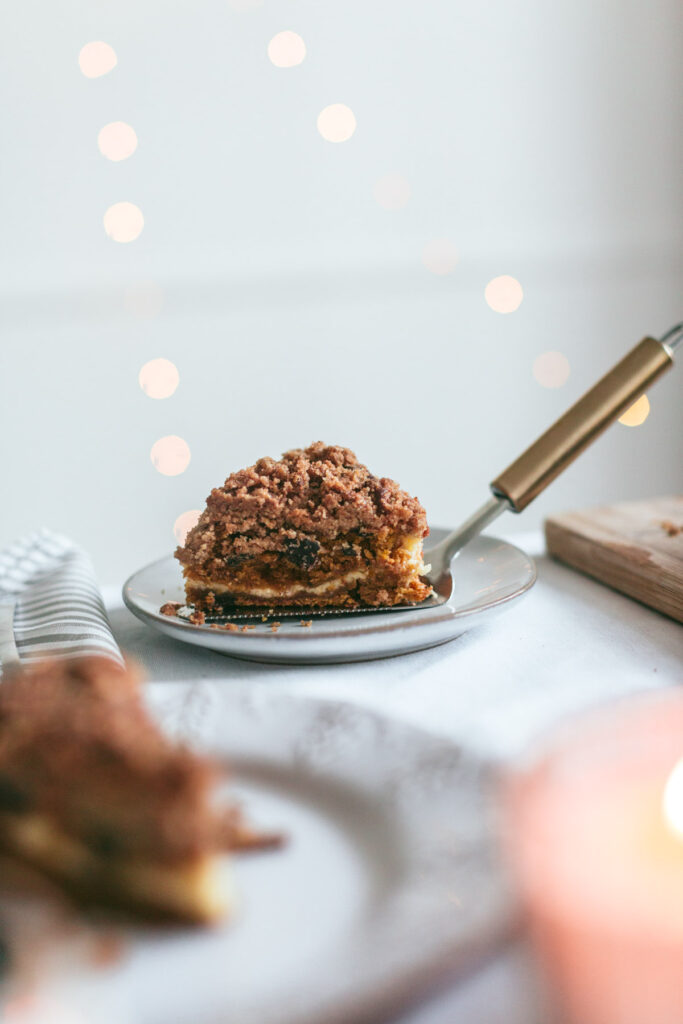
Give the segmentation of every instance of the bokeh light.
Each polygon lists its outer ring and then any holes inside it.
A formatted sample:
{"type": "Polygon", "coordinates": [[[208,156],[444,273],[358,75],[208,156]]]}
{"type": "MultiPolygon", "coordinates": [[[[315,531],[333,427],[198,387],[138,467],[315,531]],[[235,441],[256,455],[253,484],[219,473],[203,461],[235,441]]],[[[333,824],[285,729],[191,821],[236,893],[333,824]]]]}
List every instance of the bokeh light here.
{"type": "Polygon", "coordinates": [[[645,422],[650,412],[650,404],[646,395],[642,395],[636,402],[631,405],[619,419],[619,423],[631,427],[638,426],[645,422]]]}
{"type": "Polygon", "coordinates": [[[492,279],[485,287],[485,299],[490,308],[496,312],[506,314],[517,310],[523,299],[523,291],[521,285],[515,278],[508,275],[503,275],[492,279]]]}
{"type": "Polygon", "coordinates": [[[552,389],[562,387],[568,380],[570,373],[570,365],[568,360],[562,353],[555,351],[548,351],[538,356],[534,361],[532,370],[534,378],[543,387],[552,389]]]}
{"type": "Polygon", "coordinates": [[[179,515],[174,524],[173,531],[178,544],[184,544],[187,534],[196,524],[201,514],[200,510],[189,510],[179,515]]]}
{"type": "Polygon", "coordinates": [[[377,203],[385,209],[391,211],[402,209],[409,201],[411,194],[410,184],[403,176],[396,174],[390,174],[382,177],[374,184],[373,195],[377,203]]]}
{"type": "Polygon", "coordinates": [[[335,143],[344,142],[352,136],[356,128],[356,119],[352,110],[344,104],[336,103],[325,107],[318,116],[317,121],[318,131],[325,140],[335,143]]]}
{"type": "Polygon", "coordinates": [[[163,475],[172,476],[178,475],[185,471],[190,461],[191,455],[189,447],[186,441],[180,437],[174,435],[170,435],[161,438],[154,443],[150,452],[150,458],[155,468],[163,475]]]}
{"type": "Polygon", "coordinates": [[[425,245],[422,252],[422,260],[425,267],[431,272],[438,275],[447,275],[455,269],[458,261],[458,253],[453,243],[446,239],[434,239],[425,245]]]}
{"type": "Polygon", "coordinates": [[[139,384],[144,393],[149,397],[155,399],[164,399],[171,396],[177,389],[179,382],[179,373],[174,363],[164,358],[156,358],[144,364],[139,373],[139,384]]]}
{"type": "Polygon", "coordinates": [[[98,137],[98,147],[103,156],[113,161],[121,161],[131,156],[136,150],[138,143],[137,135],[131,126],[121,121],[106,124],[100,131],[98,137]]]}
{"type": "Polygon", "coordinates": [[[108,208],[104,215],[103,221],[106,234],[114,241],[122,243],[128,243],[138,238],[144,228],[144,219],[141,209],[131,202],[123,201],[115,204],[108,208]]]}
{"type": "Polygon", "coordinates": [[[81,72],[88,78],[95,78],[107,74],[117,65],[117,55],[110,45],[101,41],[93,41],[84,45],[79,54],[78,61],[81,72]]]}
{"type": "Polygon", "coordinates": [[[147,319],[157,316],[163,308],[165,297],[163,289],[153,282],[141,282],[125,288],[123,294],[123,306],[126,311],[136,316],[147,319]]]}
{"type": "Polygon", "coordinates": [[[277,34],[270,40],[267,51],[270,60],[277,68],[291,68],[302,63],[306,55],[306,47],[304,41],[297,33],[287,30],[277,34]]]}

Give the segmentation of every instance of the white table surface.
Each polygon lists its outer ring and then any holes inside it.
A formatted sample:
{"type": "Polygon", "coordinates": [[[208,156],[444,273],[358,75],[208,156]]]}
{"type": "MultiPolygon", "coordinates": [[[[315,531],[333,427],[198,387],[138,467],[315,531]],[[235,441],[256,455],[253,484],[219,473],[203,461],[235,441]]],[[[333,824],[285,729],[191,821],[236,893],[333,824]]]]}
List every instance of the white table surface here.
{"type": "MultiPolygon", "coordinates": [[[[352,700],[456,739],[491,759],[513,758],[534,737],[571,712],[628,693],[683,683],[683,629],[671,620],[545,557],[541,534],[517,534],[509,538],[537,558],[538,581],[529,594],[487,625],[430,651],[362,664],[292,667],[244,662],[167,638],[143,625],[122,606],[119,586],[102,588],[114,631],[121,646],[141,661],[155,686],[205,678],[283,688],[294,693],[352,700]]],[[[462,1024],[485,1020],[489,1024],[542,1024],[528,952],[522,939],[471,977],[445,990],[401,1018],[400,1024],[462,1024]]]]}

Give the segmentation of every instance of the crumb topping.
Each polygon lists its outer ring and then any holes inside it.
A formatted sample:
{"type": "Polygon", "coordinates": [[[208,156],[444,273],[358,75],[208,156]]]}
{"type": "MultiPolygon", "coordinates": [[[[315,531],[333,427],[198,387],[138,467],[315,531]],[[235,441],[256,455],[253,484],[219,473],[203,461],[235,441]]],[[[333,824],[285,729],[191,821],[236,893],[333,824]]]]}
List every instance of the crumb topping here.
{"type": "Polygon", "coordinates": [[[159,610],[161,614],[169,617],[173,617],[177,616],[179,610],[182,606],[180,602],[167,602],[161,606],[159,610]]]}
{"type": "Polygon", "coordinates": [[[418,500],[404,491],[392,479],[375,477],[349,449],[317,442],[304,449],[295,449],[284,454],[281,459],[262,458],[254,465],[230,475],[222,486],[212,490],[201,518],[175,553],[181,563],[209,572],[221,565],[238,566],[242,560],[267,551],[284,551],[292,562],[306,568],[314,562],[321,543],[332,541],[344,534],[390,532],[426,536],[428,532],[425,512],[418,500]]]}

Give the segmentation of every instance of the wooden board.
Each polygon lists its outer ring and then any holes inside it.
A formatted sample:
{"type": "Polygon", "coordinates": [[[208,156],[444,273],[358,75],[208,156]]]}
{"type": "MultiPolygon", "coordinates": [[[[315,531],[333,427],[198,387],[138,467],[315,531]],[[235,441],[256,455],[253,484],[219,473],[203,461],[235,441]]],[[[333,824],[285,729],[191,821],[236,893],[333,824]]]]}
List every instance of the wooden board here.
{"type": "Polygon", "coordinates": [[[663,497],[605,507],[586,509],[551,517],[545,523],[547,549],[554,557],[637,600],[683,623],[683,497],[663,497]]]}

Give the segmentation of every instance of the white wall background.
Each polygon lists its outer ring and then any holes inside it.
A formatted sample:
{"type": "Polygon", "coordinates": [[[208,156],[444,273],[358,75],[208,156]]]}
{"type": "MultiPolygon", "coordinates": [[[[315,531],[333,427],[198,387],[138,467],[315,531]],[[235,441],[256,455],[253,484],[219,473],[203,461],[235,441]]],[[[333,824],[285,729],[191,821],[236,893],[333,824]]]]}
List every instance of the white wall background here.
{"type": "MultiPolygon", "coordinates": [[[[318,438],[350,445],[379,474],[392,475],[422,499],[434,523],[454,524],[487,496],[487,482],[644,333],[660,333],[683,316],[683,6],[676,0],[296,0],[131,0],[94,4],[83,0],[26,0],[4,6],[0,28],[0,88],[2,92],[0,430],[3,471],[0,543],[44,523],[88,545],[103,579],[115,580],[174,546],[173,523],[236,467],[318,438]],[[103,213],[122,199],[140,206],[146,224],[138,240],[122,245],[105,236],[103,213]],[[150,400],[137,384],[140,366],[158,356],[176,363],[181,384],[167,400],[150,400]],[[193,457],[185,473],[164,477],[149,461],[152,443],[171,433],[187,440],[193,457]],[[119,119],[135,128],[140,146],[128,160],[111,163],[97,149],[99,129],[119,119]],[[358,129],[344,144],[324,141],[315,127],[319,111],[334,102],[353,109],[358,129]],[[267,59],[268,41],[285,28],[301,34],[308,52],[301,66],[280,70],[267,59]],[[525,290],[520,309],[503,316],[483,299],[489,279],[512,274],[525,290]],[[112,45],[119,62],[109,74],[90,80],[79,71],[78,52],[91,39],[112,45]],[[549,349],[566,355],[572,372],[562,388],[546,389],[531,374],[535,358],[549,349]],[[389,173],[407,179],[412,195],[403,209],[388,212],[372,197],[376,181],[389,173]],[[422,250],[432,239],[449,239],[460,256],[453,272],[439,277],[422,265],[422,250]]],[[[616,426],[512,526],[531,527],[552,509],[678,491],[683,485],[683,367],[651,391],[651,414],[640,427],[616,426]]]]}

